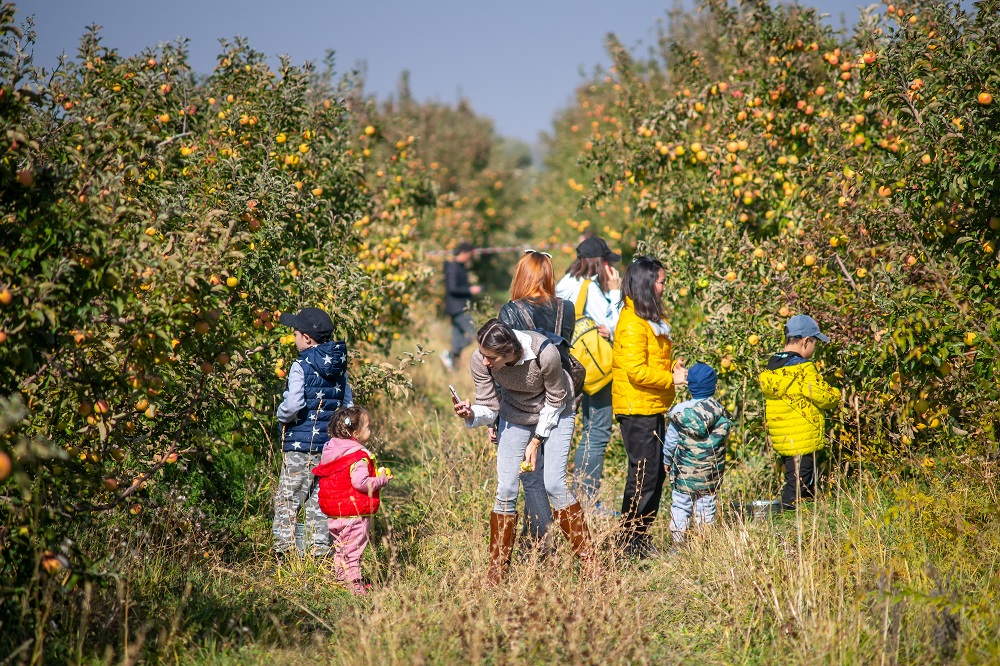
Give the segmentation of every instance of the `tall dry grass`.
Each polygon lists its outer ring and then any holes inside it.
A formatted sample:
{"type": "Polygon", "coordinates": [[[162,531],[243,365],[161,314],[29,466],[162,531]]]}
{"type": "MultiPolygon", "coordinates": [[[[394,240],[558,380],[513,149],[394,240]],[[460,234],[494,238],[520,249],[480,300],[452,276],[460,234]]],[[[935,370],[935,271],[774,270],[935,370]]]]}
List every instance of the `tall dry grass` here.
{"type": "MultiPolygon", "coordinates": [[[[124,532],[119,582],[90,603],[88,622],[115,628],[104,649],[89,638],[78,654],[88,663],[123,661],[125,643],[133,645],[126,663],[139,654],[164,662],[229,664],[590,663],[995,663],[1000,661],[1000,613],[997,609],[1000,520],[996,459],[954,455],[885,472],[831,464],[822,496],[797,512],[755,520],[728,509],[730,503],[766,497],[776,488],[776,472],[768,458],[752,458],[731,467],[717,526],[693,536],[685,546],[672,553],[663,513],[654,532],[661,557],[640,563],[617,558],[605,547],[597,571],[582,571],[562,544],[553,557],[517,552],[510,581],[498,590],[486,585],[487,523],[495,482],[494,457],[482,431],[470,431],[450,413],[449,382],[464,396],[473,393],[467,372],[448,374],[434,357],[414,370],[415,395],[378,408],[375,447],[399,477],[388,488],[364,569],[376,585],[369,599],[355,599],[334,584],[328,563],[304,558],[279,567],[270,556],[267,516],[246,516],[247,555],[222,557],[200,547],[171,551],[154,548],[142,535],[124,532]]],[[[613,504],[623,485],[621,445],[616,435],[609,460],[604,499],[613,504]]],[[[590,522],[598,543],[607,543],[616,525],[604,519],[590,522]]],[[[447,326],[440,321],[422,327],[433,340],[446,340],[447,326]]]]}

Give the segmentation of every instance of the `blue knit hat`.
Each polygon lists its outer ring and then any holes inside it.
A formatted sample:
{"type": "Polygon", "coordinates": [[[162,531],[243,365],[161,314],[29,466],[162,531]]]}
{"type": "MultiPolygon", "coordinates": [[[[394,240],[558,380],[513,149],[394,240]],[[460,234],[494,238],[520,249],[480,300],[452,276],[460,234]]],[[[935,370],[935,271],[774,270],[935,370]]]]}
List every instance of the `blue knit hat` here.
{"type": "Polygon", "coordinates": [[[706,364],[702,363],[697,363],[688,370],[687,377],[689,391],[694,399],[703,399],[712,397],[715,393],[718,379],[716,371],[706,364]]]}

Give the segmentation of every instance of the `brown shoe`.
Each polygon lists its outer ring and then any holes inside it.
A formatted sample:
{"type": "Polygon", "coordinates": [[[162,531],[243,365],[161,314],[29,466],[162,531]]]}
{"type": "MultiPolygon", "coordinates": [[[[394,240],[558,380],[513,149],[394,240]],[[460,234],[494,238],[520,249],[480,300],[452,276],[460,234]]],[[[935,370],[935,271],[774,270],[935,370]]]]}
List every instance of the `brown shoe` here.
{"type": "Polygon", "coordinates": [[[568,540],[575,555],[583,561],[589,561],[592,557],[591,539],[582,508],[579,502],[575,502],[565,509],[554,511],[553,517],[568,540]]]}
{"type": "Polygon", "coordinates": [[[509,569],[513,547],[515,528],[518,516],[491,512],[490,517],[490,560],[488,578],[490,583],[496,585],[502,583],[506,577],[509,569]]]}

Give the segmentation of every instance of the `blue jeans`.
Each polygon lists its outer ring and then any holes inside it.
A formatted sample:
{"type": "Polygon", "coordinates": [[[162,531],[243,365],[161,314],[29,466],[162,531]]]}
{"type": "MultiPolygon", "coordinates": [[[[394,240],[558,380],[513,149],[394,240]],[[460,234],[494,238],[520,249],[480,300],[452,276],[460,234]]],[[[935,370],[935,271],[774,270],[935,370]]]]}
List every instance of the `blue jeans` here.
{"type": "Polygon", "coordinates": [[[593,395],[583,394],[581,411],[583,416],[582,436],[574,459],[574,472],[587,499],[592,501],[599,493],[604,467],[605,452],[610,440],[613,421],[612,394],[612,385],[610,383],[593,395]]]}
{"type": "Polygon", "coordinates": [[[522,426],[501,420],[499,427],[499,438],[497,454],[497,468],[498,480],[494,508],[495,512],[509,515],[516,514],[516,502],[520,483],[524,484],[526,521],[531,535],[541,537],[552,522],[552,511],[565,509],[576,501],[566,483],[566,470],[574,426],[575,415],[571,405],[560,417],[558,423],[543,446],[545,465],[541,464],[544,456],[540,455],[535,472],[523,474],[520,469],[526,447],[534,432],[534,426],[522,426]]]}
{"type": "Polygon", "coordinates": [[[683,542],[689,525],[693,522],[696,527],[703,524],[708,525],[713,523],[716,510],[716,494],[703,495],[694,500],[691,495],[674,490],[672,494],[671,519],[670,527],[674,543],[679,544],[683,542]]]}

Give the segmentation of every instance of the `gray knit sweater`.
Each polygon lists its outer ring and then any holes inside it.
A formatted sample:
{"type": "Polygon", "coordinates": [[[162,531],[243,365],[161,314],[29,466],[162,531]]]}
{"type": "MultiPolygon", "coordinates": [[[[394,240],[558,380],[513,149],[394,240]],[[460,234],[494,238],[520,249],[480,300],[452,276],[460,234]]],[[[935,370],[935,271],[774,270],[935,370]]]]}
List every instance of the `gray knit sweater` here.
{"type": "Polygon", "coordinates": [[[477,348],[471,359],[471,369],[476,388],[475,404],[482,405],[499,414],[501,419],[517,425],[537,425],[540,411],[546,404],[556,408],[563,407],[572,396],[571,380],[563,368],[559,351],[555,345],[549,343],[539,355],[539,350],[546,339],[545,335],[532,331],[523,331],[531,340],[531,349],[538,358],[523,363],[490,370],[486,368],[481,354],[477,348]]]}

